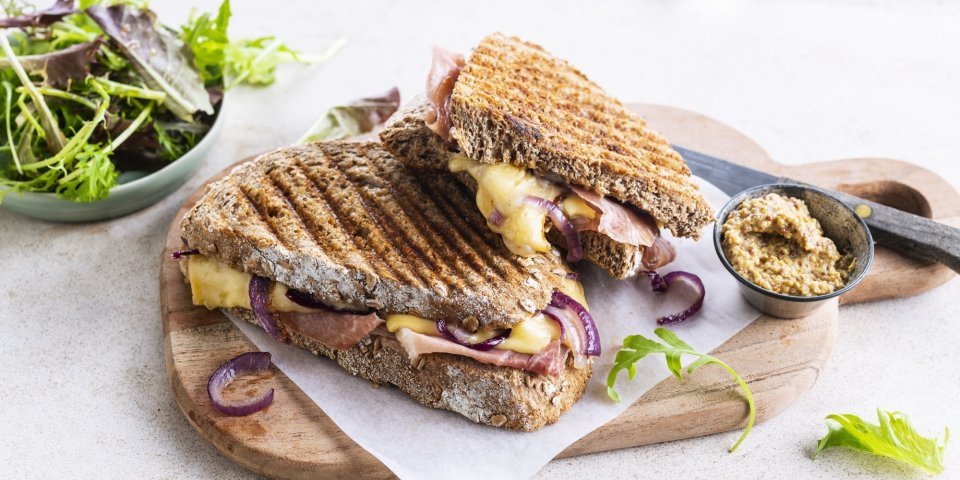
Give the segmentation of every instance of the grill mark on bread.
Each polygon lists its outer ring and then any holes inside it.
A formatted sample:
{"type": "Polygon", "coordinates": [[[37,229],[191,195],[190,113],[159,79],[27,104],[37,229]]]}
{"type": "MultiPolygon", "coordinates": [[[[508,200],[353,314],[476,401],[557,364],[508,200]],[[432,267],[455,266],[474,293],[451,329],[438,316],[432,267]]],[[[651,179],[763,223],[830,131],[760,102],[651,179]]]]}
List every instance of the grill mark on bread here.
{"type": "MultiPolygon", "coordinates": [[[[322,200],[324,205],[334,218],[341,230],[343,234],[351,243],[354,250],[364,251],[366,247],[357,243],[356,238],[352,232],[357,229],[348,216],[343,214],[332,200],[326,189],[322,188],[317,180],[309,171],[298,158],[294,163],[300,171],[309,181],[311,185],[319,195],[318,200],[322,200]]],[[[384,260],[384,255],[378,255],[375,260],[368,260],[366,263],[376,274],[382,277],[405,278],[405,276],[393,268],[393,266],[384,260]]]]}
{"type": "MultiPolygon", "coordinates": [[[[394,247],[408,254],[412,252],[432,270],[436,270],[440,267],[426,254],[412,235],[421,233],[417,225],[413,223],[405,211],[401,210],[397,212],[387,212],[388,208],[387,204],[369,192],[365,189],[358,189],[360,198],[366,210],[383,231],[385,225],[391,230],[389,238],[394,247]],[[410,228],[404,228],[398,224],[393,215],[401,215],[412,224],[410,228]],[[402,240],[402,245],[394,240],[398,238],[402,240]]],[[[351,177],[335,160],[334,164],[341,173],[353,183],[359,183],[357,179],[351,177]]],[[[375,162],[371,162],[368,166],[372,169],[376,169],[375,162]]],[[[395,199],[396,198],[388,189],[385,193],[395,199]]]]}
{"type": "MultiPolygon", "coordinates": [[[[409,243],[407,249],[403,249],[394,239],[398,234],[389,235],[384,226],[384,222],[391,223],[389,216],[380,216],[381,210],[377,204],[375,208],[366,199],[366,189],[359,187],[353,192],[363,208],[364,212],[376,227],[381,241],[387,243],[395,249],[407,253],[411,250],[409,243]]],[[[381,258],[394,270],[399,273],[409,281],[411,273],[420,282],[420,286],[428,286],[429,284],[414,265],[400,259],[399,265],[394,265],[390,255],[386,254],[381,258]]],[[[357,185],[347,174],[339,163],[339,159],[333,156],[328,156],[331,165],[341,178],[352,185],[357,185]]],[[[428,261],[422,251],[414,250],[422,261],[428,261]]]]}
{"type": "MultiPolygon", "coordinates": [[[[227,177],[210,185],[204,195],[180,223],[180,234],[189,243],[229,267],[277,280],[327,301],[359,306],[373,300],[383,305],[382,312],[408,313],[428,318],[477,317],[479,327],[508,328],[530,316],[520,304],[541,305],[548,303],[552,289],[560,287],[563,275],[545,275],[538,288],[526,283],[530,276],[494,234],[478,235],[471,227],[487,232],[481,215],[473,208],[473,200],[451,176],[415,175],[376,143],[325,142],[279,149],[233,169],[227,177]],[[392,201],[377,186],[408,200],[410,204],[391,203],[380,215],[392,215],[395,210],[398,225],[406,225],[403,215],[415,217],[421,213],[438,224],[417,222],[420,233],[439,245],[444,234],[454,246],[447,269],[468,272],[463,275],[445,275],[424,269],[420,271],[430,283],[424,287],[393,274],[381,257],[408,259],[394,244],[378,240],[376,230],[366,238],[343,238],[355,225],[369,222],[355,194],[362,189],[385,202],[392,201]],[[283,217],[273,225],[298,245],[298,249],[283,248],[255,207],[274,206],[283,217]],[[319,248],[312,246],[291,208],[298,207],[304,220],[318,223],[319,248]],[[346,183],[331,165],[331,157],[338,157],[342,166],[363,183],[346,183]],[[273,190],[285,191],[290,204],[280,202],[273,190]],[[479,261],[479,274],[471,274],[471,264],[479,261]],[[267,187],[269,174],[277,187],[267,187]],[[240,190],[241,186],[250,190],[248,199],[240,190]],[[334,248],[345,249],[341,255],[334,248]]],[[[545,271],[565,271],[565,264],[556,256],[535,257],[545,271]]],[[[421,243],[437,264],[443,261],[440,253],[421,243]]]]}
{"type": "Polygon", "coordinates": [[[288,211],[293,214],[289,216],[299,225],[299,229],[307,235],[305,235],[315,246],[320,246],[319,240],[310,227],[301,213],[299,206],[293,202],[290,195],[278,182],[274,175],[275,169],[270,171],[265,175],[268,186],[272,188],[276,197],[284,202],[288,207],[288,211]]]}
{"type": "MultiPolygon", "coordinates": [[[[484,236],[482,232],[477,230],[464,214],[464,210],[453,206],[457,199],[450,198],[437,199],[435,189],[427,188],[426,192],[431,201],[439,208],[446,213],[458,235],[465,240],[479,258],[474,259],[471,255],[467,257],[476,262],[478,266],[485,266],[495,271],[496,275],[505,277],[509,276],[508,271],[498,262],[492,246],[488,243],[490,239],[484,236]]],[[[482,228],[486,228],[485,224],[482,228]]]]}
{"type": "Polygon", "coordinates": [[[287,246],[284,240],[280,236],[272,223],[266,219],[268,218],[262,210],[262,206],[251,197],[249,192],[242,186],[238,186],[237,189],[241,196],[257,215],[260,222],[267,226],[268,229],[275,240],[285,246],[287,246]]]}
{"type": "Polygon", "coordinates": [[[296,182],[292,177],[292,172],[288,170],[285,175],[280,175],[279,179],[273,174],[278,170],[272,170],[268,175],[270,182],[281,194],[286,200],[288,204],[314,244],[321,249],[331,248],[337,251],[343,251],[335,242],[323,242],[318,233],[323,230],[303,204],[302,205],[293,190],[289,187],[288,183],[296,182]]]}
{"type": "MultiPolygon", "coordinates": [[[[466,156],[482,162],[508,162],[521,167],[558,174],[566,180],[634,205],[650,213],[677,236],[699,237],[702,227],[713,220],[713,211],[700,194],[688,167],[663,137],[566,61],[554,57],[536,45],[499,34],[493,34],[483,39],[470,55],[459,77],[450,100],[452,134],[466,156]]],[[[390,131],[380,135],[387,143],[402,136],[400,132],[390,131]]],[[[409,119],[386,126],[412,128],[409,119]]],[[[409,149],[428,142],[421,141],[397,149],[409,149]]],[[[436,161],[436,154],[417,161],[436,161]]]]}
{"type": "MultiPolygon", "coordinates": [[[[483,269],[474,256],[463,251],[464,244],[473,249],[471,244],[450,237],[446,222],[441,221],[425,212],[437,212],[436,204],[425,190],[434,190],[429,187],[425,189],[422,183],[412,171],[403,176],[408,178],[395,189],[386,193],[400,205],[405,217],[409,217],[412,224],[421,226],[426,225],[429,229],[415,228],[416,232],[421,238],[432,246],[434,251],[444,258],[445,262],[442,266],[447,269],[451,268],[457,271],[448,279],[459,286],[463,285],[462,276],[471,273],[479,274],[483,269]],[[434,209],[423,203],[424,195],[428,195],[427,201],[434,203],[434,209]],[[461,259],[468,259],[466,264],[456,261],[458,251],[461,259]],[[425,230],[437,233],[436,235],[422,235],[425,230]]],[[[370,167],[382,175],[386,175],[385,166],[379,163],[373,162],[370,167]]]]}

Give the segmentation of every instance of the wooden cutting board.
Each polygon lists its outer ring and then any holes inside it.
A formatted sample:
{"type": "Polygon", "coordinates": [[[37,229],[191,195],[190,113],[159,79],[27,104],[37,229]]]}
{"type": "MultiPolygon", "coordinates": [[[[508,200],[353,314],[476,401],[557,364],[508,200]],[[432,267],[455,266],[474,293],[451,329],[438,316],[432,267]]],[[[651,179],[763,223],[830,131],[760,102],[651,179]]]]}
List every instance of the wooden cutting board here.
{"type": "MultiPolygon", "coordinates": [[[[169,254],[181,246],[177,226],[181,217],[202,195],[203,187],[187,200],[170,227],[162,257],[161,302],[166,366],[176,400],[189,422],[224,455],[256,472],[275,478],[391,478],[390,470],[346,436],[295,384],[276,368],[265,376],[239,379],[240,391],[267,378],[276,391],[274,403],[267,409],[247,417],[227,417],[213,408],[205,391],[210,374],[231,357],[256,348],[222,313],[192,306],[189,288],[169,254]]],[[[774,163],[760,146],[732,128],[704,116],[676,108],[651,105],[632,105],[651,125],[679,145],[764,170],[830,188],[835,188],[960,227],[960,196],[949,184],[928,170],[901,161],[872,158],[849,159],[790,167],[774,163]]],[[[703,367],[681,384],[672,378],[662,381],[617,418],[568,447],[559,457],[565,457],[723,432],[743,427],[747,410],[734,382],[719,368],[703,367]]],[[[712,352],[730,364],[747,379],[756,399],[759,422],[771,417],[788,407],[816,382],[832,349],[837,330],[838,306],[835,301],[805,319],[779,320],[763,316],[712,352]]],[[[889,250],[878,248],[871,273],[857,288],[840,299],[840,303],[862,302],[911,295],[940,285],[954,274],[944,267],[903,258],[889,250]]]]}

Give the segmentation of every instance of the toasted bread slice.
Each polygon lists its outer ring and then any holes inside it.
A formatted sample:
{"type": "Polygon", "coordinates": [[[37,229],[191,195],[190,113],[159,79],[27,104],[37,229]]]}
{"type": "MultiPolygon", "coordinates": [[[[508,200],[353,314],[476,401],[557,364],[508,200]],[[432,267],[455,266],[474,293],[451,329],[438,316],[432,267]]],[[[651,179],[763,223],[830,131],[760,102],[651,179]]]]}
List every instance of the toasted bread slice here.
{"type": "MultiPolygon", "coordinates": [[[[395,156],[414,168],[446,171],[448,163],[448,145],[426,125],[425,116],[432,108],[424,97],[419,97],[392,116],[380,133],[381,141],[395,156]]],[[[635,274],[642,264],[642,249],[629,244],[617,242],[604,235],[590,231],[579,232],[579,236],[584,252],[584,258],[608,272],[613,277],[622,279],[635,274]]],[[[547,239],[555,246],[565,248],[565,240],[555,229],[548,232],[547,239]]],[[[472,192],[476,193],[476,182],[466,173],[457,176],[472,192]]]]}
{"type": "Polygon", "coordinates": [[[269,278],[337,307],[374,307],[379,313],[404,313],[431,319],[460,320],[473,315],[483,327],[507,328],[547,305],[553,290],[559,288],[569,270],[556,251],[524,260],[510,253],[497,235],[487,228],[466,187],[451,176],[410,169],[394,159],[378,142],[326,142],[275,150],[236,168],[229,176],[211,185],[205,195],[181,222],[181,235],[190,247],[214,257],[226,266],[269,278]]]}
{"type": "Polygon", "coordinates": [[[647,212],[677,236],[698,238],[703,227],[713,220],[713,211],[699,192],[684,161],[662,136],[650,129],[642,119],[626,110],[622,104],[565,61],[552,56],[539,46],[499,34],[493,34],[483,39],[470,55],[456,82],[450,102],[452,124],[451,134],[465,155],[480,162],[507,162],[545,174],[559,175],[569,182],[617,199],[647,212]]]}
{"type": "MultiPolygon", "coordinates": [[[[294,345],[334,360],[347,371],[378,384],[390,384],[396,386],[422,404],[459,413],[475,422],[515,430],[534,431],[549,423],[553,423],[582,396],[592,372],[590,366],[578,369],[573,367],[571,357],[563,374],[556,378],[540,375],[517,369],[483,364],[466,357],[444,354],[423,355],[413,363],[396,338],[372,334],[348,350],[336,350],[285,328],[278,316],[279,327],[288,335],[294,345]]],[[[253,324],[259,324],[250,310],[230,309],[231,313],[253,324]]]]}

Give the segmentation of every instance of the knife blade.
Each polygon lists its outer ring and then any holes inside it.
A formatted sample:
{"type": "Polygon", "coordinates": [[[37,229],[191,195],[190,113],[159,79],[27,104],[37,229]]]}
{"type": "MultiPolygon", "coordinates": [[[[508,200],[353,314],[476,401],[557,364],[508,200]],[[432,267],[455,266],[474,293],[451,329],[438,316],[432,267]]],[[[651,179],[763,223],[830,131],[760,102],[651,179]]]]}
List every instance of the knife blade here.
{"type": "Polygon", "coordinates": [[[775,183],[787,183],[813,186],[830,194],[854,210],[865,221],[877,243],[893,248],[898,252],[913,258],[941,263],[960,274],[960,229],[955,228],[932,220],[842,192],[813,185],[785,177],[780,177],[685,148],[674,145],[674,149],[682,156],[694,175],[701,177],[732,196],[750,187],[775,183]]]}

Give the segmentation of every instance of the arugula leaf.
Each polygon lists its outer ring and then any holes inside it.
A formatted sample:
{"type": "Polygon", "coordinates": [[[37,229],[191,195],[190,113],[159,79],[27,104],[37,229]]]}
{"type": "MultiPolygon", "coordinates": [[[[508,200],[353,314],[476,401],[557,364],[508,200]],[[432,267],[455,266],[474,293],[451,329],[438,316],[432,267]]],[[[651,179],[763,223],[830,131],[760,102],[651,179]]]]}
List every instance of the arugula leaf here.
{"type": "Polygon", "coordinates": [[[152,11],[124,5],[116,5],[111,7],[93,6],[84,10],[119,47],[152,89],[164,91],[167,95],[163,103],[173,114],[185,121],[192,121],[193,114],[199,111],[209,114],[215,113],[201,77],[193,68],[184,51],[184,45],[177,36],[164,28],[158,28],[156,17],[152,11]]]}
{"type": "Polygon", "coordinates": [[[296,143],[301,144],[315,141],[339,139],[363,134],[371,131],[398,110],[400,99],[399,89],[393,87],[382,95],[354,100],[346,105],[331,107],[296,143]]]}
{"type": "Polygon", "coordinates": [[[53,6],[30,14],[22,14],[4,19],[0,19],[0,28],[31,27],[35,27],[48,25],[58,21],[65,16],[75,12],[73,5],[73,0],[56,0],[53,6]]]}
{"type": "MultiPolygon", "coordinates": [[[[78,44],[59,50],[48,53],[23,56],[17,56],[17,60],[23,68],[31,73],[42,75],[48,84],[55,87],[65,87],[72,80],[79,80],[85,78],[90,72],[90,66],[99,50],[100,42],[95,40],[78,44]]],[[[13,67],[10,57],[0,58],[0,69],[5,69],[13,67]]]]}
{"type": "Polygon", "coordinates": [[[725,369],[739,385],[743,391],[748,404],[749,416],[747,424],[740,438],[728,450],[733,453],[746,438],[749,434],[755,422],[756,410],[753,395],[746,381],[734,370],[728,365],[715,357],[697,352],[693,347],[684,342],[673,332],[664,328],[657,328],[654,333],[667,344],[666,345],[640,335],[632,335],[625,338],[621,349],[617,352],[614,364],[607,377],[607,392],[609,397],[615,401],[621,401],[614,387],[618,374],[626,369],[629,379],[634,379],[636,372],[636,363],[648,355],[656,353],[663,353],[666,358],[668,368],[678,380],[683,381],[683,375],[682,356],[687,355],[699,357],[696,361],[686,366],[686,372],[690,374],[700,367],[707,364],[715,364],[725,369]]]}
{"type": "Polygon", "coordinates": [[[826,418],[829,431],[819,442],[817,448],[813,455],[814,458],[825,449],[835,447],[846,447],[871,453],[875,455],[887,457],[920,469],[931,474],[937,474],[943,471],[944,450],[949,438],[949,430],[945,429],[944,437],[942,441],[937,438],[928,438],[921,435],[912,427],[908,416],[900,412],[888,412],[877,408],[879,425],[872,424],[853,414],[830,414],[826,418]]]}

